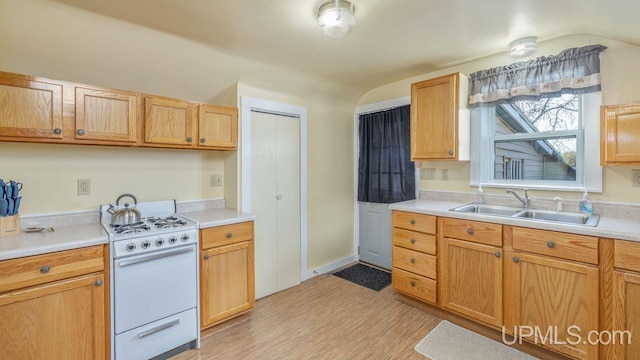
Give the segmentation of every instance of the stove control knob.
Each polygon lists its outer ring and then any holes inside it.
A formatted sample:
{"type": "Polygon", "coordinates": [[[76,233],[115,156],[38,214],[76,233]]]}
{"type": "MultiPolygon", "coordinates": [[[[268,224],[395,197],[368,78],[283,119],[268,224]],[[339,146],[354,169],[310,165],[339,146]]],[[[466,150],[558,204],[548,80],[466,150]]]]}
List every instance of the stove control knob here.
{"type": "Polygon", "coordinates": [[[182,241],[185,242],[190,238],[189,234],[183,234],[181,238],[182,241]]]}
{"type": "Polygon", "coordinates": [[[129,252],[131,252],[135,250],[136,249],[136,245],[134,243],[130,243],[126,245],[126,250],[129,252]]]}
{"type": "Polygon", "coordinates": [[[145,249],[149,248],[151,244],[149,240],[146,240],[142,242],[141,245],[142,248],[145,249]]]}
{"type": "Polygon", "coordinates": [[[176,236],[171,236],[168,241],[169,241],[170,244],[174,244],[177,240],[176,236]]]}
{"type": "Polygon", "coordinates": [[[160,238],[158,238],[155,242],[156,246],[160,247],[161,246],[164,244],[164,239],[160,238]]]}

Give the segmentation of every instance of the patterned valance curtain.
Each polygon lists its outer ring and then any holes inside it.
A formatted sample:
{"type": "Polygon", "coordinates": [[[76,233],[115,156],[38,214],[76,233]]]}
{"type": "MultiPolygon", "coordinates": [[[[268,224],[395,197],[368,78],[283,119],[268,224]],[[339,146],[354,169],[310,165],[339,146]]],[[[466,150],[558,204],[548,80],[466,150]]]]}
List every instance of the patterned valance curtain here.
{"type": "Polygon", "coordinates": [[[600,61],[599,54],[607,48],[601,45],[593,45],[585,47],[568,49],[555,56],[541,57],[528,61],[514,63],[509,65],[476,72],[470,75],[469,100],[469,107],[488,106],[494,106],[517,100],[537,100],[544,98],[556,97],[562,94],[579,94],[600,91],[601,87],[600,68],[600,61]]]}

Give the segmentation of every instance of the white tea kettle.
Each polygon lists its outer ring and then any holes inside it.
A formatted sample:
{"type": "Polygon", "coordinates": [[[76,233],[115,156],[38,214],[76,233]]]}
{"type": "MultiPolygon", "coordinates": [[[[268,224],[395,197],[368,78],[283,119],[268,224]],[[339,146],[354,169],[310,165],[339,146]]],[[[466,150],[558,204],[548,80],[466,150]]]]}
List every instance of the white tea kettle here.
{"type": "Polygon", "coordinates": [[[141,221],[141,212],[135,207],[137,204],[137,199],[131,194],[122,194],[117,198],[115,206],[110,204],[108,209],[106,210],[111,216],[111,226],[120,225],[127,225],[137,223],[141,221]],[[119,201],[124,197],[130,197],[134,202],[134,207],[130,208],[130,203],[125,203],[123,208],[119,208],[119,201]]]}

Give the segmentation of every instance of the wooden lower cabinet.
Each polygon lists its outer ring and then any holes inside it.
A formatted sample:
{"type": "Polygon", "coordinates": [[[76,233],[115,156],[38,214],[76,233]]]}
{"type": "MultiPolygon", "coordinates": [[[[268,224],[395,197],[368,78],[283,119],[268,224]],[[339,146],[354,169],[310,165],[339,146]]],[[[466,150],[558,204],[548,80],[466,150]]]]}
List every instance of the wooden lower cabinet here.
{"type": "Polygon", "coordinates": [[[518,333],[523,328],[538,330],[541,336],[550,335],[547,339],[525,337],[531,342],[577,359],[598,359],[598,346],[589,344],[587,335],[591,331],[599,329],[599,268],[594,266],[521,252],[506,250],[505,281],[508,285],[505,291],[505,314],[506,331],[518,333]]]}
{"type": "Polygon", "coordinates": [[[0,294],[0,359],[105,359],[107,355],[108,332],[108,323],[105,316],[107,309],[104,273],[96,273],[11,291],[0,294]]]}
{"type": "Polygon", "coordinates": [[[496,327],[500,327],[503,321],[502,312],[503,283],[502,278],[502,248],[453,239],[444,237],[441,242],[439,257],[441,262],[440,271],[441,275],[440,280],[441,305],[445,308],[459,313],[463,315],[496,327]]]}
{"type": "Polygon", "coordinates": [[[640,341],[636,338],[636,334],[640,334],[640,274],[634,273],[629,273],[615,270],[614,275],[613,288],[613,305],[612,309],[613,313],[612,326],[613,333],[612,344],[614,356],[615,360],[631,360],[640,359],[640,341]],[[629,334],[624,332],[629,330],[629,334]]]}
{"type": "Polygon", "coordinates": [[[231,225],[201,230],[203,248],[201,252],[200,262],[201,276],[200,280],[201,312],[201,329],[205,329],[230,318],[246,312],[254,308],[255,304],[254,246],[253,235],[253,221],[239,224],[231,225]],[[247,241],[246,235],[250,232],[251,236],[247,241]],[[219,243],[226,244],[219,246],[210,246],[219,243]],[[238,242],[227,244],[237,238],[238,242]]]}

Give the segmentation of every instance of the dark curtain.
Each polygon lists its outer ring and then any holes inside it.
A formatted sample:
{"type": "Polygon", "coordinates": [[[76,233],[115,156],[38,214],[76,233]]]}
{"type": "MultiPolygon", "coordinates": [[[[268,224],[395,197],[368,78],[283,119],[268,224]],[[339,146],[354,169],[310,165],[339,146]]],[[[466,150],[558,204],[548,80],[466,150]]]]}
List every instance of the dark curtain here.
{"type": "Polygon", "coordinates": [[[414,165],[410,159],[410,105],[383,111],[360,115],[359,120],[359,159],[358,182],[358,202],[391,203],[415,199],[415,172],[414,165]]]}

